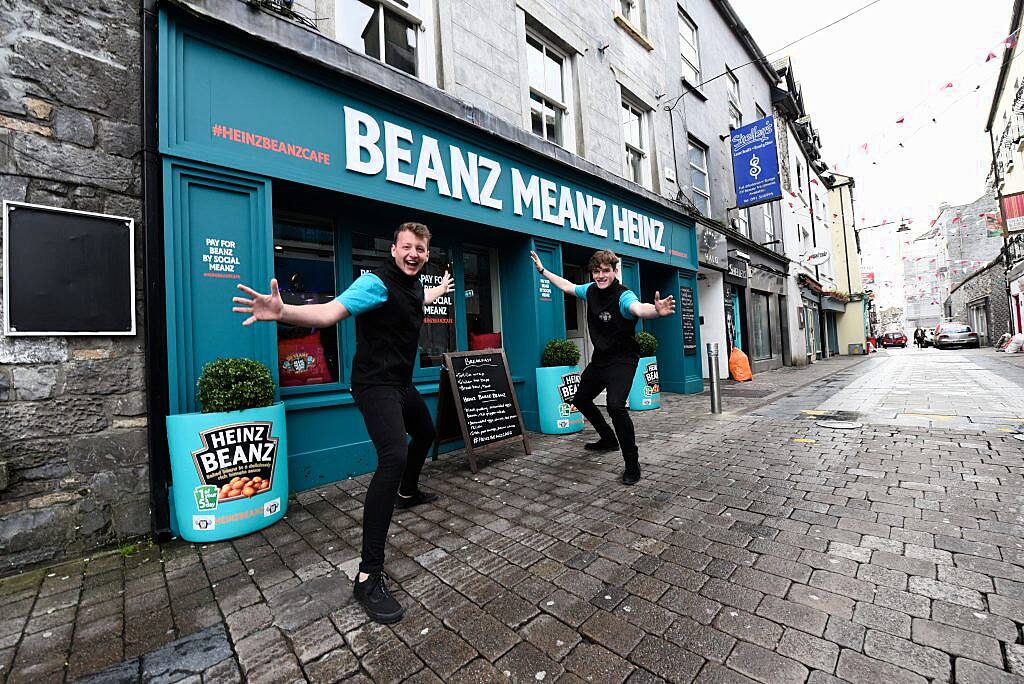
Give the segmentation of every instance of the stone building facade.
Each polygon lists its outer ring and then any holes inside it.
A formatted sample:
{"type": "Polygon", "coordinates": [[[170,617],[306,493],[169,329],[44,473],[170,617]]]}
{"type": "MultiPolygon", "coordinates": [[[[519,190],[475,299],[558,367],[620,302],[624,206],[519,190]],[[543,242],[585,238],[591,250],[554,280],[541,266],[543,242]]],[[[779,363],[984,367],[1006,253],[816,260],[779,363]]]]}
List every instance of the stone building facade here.
{"type": "Polygon", "coordinates": [[[993,346],[1009,329],[1010,311],[1007,297],[1006,276],[1001,255],[990,262],[982,269],[970,276],[955,287],[945,301],[945,311],[947,319],[965,323],[979,333],[981,346],[993,346]]]}
{"type": "MultiPolygon", "coordinates": [[[[142,334],[129,338],[79,337],[4,337],[0,329],[0,575],[16,567],[86,550],[116,540],[146,533],[150,530],[144,347],[142,334]]],[[[140,174],[140,49],[138,4],[119,0],[101,3],[33,1],[3,4],[0,14],[0,122],[0,199],[133,217],[140,237],[142,212],[140,174]]],[[[138,237],[136,263],[142,265],[141,241],[138,237]]],[[[141,293],[136,297],[140,322],[143,304],[141,293]]],[[[136,277],[140,290],[144,281],[140,265],[136,277]]]]}

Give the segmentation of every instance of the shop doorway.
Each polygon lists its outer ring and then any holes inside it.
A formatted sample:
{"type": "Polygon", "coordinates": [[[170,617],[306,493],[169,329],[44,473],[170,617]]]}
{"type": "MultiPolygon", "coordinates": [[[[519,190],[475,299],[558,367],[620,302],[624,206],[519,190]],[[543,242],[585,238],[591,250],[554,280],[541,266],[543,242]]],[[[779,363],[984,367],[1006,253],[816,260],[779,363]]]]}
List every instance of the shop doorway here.
{"type": "MultiPolygon", "coordinates": [[[[580,349],[580,367],[584,367],[589,363],[593,350],[586,319],[586,301],[573,296],[565,295],[565,317],[566,337],[580,349]]],[[[563,262],[562,267],[563,277],[576,284],[582,284],[589,281],[590,277],[583,266],[563,262]]]]}
{"type": "Polygon", "coordinates": [[[736,285],[726,284],[725,298],[726,337],[730,351],[734,346],[745,352],[744,336],[746,329],[746,324],[744,318],[745,309],[743,299],[742,288],[736,285]]]}

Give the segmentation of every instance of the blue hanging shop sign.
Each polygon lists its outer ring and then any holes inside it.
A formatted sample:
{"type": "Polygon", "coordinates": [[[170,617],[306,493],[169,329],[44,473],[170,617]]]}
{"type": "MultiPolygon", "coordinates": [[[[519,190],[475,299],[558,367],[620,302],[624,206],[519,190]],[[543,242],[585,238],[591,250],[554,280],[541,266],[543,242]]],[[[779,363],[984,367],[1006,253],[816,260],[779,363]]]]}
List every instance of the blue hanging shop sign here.
{"type": "Polygon", "coordinates": [[[737,208],[744,208],[776,200],[782,197],[781,182],[777,152],[774,117],[768,116],[757,121],[734,130],[731,135],[732,162],[737,208]]]}

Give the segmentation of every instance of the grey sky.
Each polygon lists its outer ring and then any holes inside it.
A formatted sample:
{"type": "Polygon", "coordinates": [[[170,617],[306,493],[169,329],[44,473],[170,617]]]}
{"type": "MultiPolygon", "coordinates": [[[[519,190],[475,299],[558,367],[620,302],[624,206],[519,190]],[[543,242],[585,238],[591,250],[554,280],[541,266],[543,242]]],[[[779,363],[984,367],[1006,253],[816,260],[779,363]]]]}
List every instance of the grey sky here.
{"type": "MultiPolygon", "coordinates": [[[[927,224],[940,202],[961,203],[971,201],[984,192],[984,180],[990,156],[988,139],[983,130],[1000,60],[983,63],[989,49],[995,51],[1001,61],[1002,51],[995,49],[1007,33],[1012,3],[1008,0],[953,1],[949,0],[882,0],[877,5],[769,59],[789,54],[794,60],[794,70],[803,87],[808,110],[823,139],[823,157],[832,166],[856,176],[860,213],[870,224],[906,216],[927,224]],[[864,141],[870,145],[868,155],[859,148],[864,141]],[[940,90],[949,80],[955,83],[953,89],[940,90]],[[907,116],[904,125],[894,123],[900,116],[907,116]],[[979,83],[983,86],[977,94],[969,95],[979,83]]],[[[764,51],[770,51],[865,4],[868,0],[832,0],[828,2],[733,0],[733,5],[764,51]]]]}
{"type": "MultiPolygon", "coordinates": [[[[913,219],[913,235],[924,231],[942,201],[957,204],[971,201],[982,194],[991,157],[988,137],[983,130],[1003,53],[1000,44],[1008,32],[1012,0],[883,0],[855,16],[768,59],[791,55],[795,74],[803,88],[807,109],[823,140],[822,155],[831,167],[856,177],[858,227],[906,217],[913,219]],[[999,59],[984,61],[990,49],[999,59]],[[946,82],[953,82],[953,88],[941,89],[946,82]],[[869,143],[867,155],[859,146],[869,143]],[[902,115],[906,123],[895,124],[902,115]]],[[[769,52],[866,4],[868,0],[797,1],[731,0],[734,7],[764,52],[769,52]]],[[[865,261],[874,261],[873,253],[892,244],[896,228],[887,226],[864,232],[865,261]]],[[[899,277],[896,262],[873,264],[890,279],[899,277]]],[[[898,249],[884,249],[893,258],[898,249]]]]}

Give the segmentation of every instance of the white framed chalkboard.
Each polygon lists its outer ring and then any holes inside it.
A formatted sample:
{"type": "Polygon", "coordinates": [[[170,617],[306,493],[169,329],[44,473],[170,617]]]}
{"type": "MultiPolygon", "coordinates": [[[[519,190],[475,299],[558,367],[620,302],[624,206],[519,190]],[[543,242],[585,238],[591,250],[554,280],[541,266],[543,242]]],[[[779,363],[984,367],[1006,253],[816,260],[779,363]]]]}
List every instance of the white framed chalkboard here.
{"type": "Polygon", "coordinates": [[[4,332],[9,336],[35,336],[136,335],[134,220],[130,218],[4,200],[2,244],[4,332]]]}

